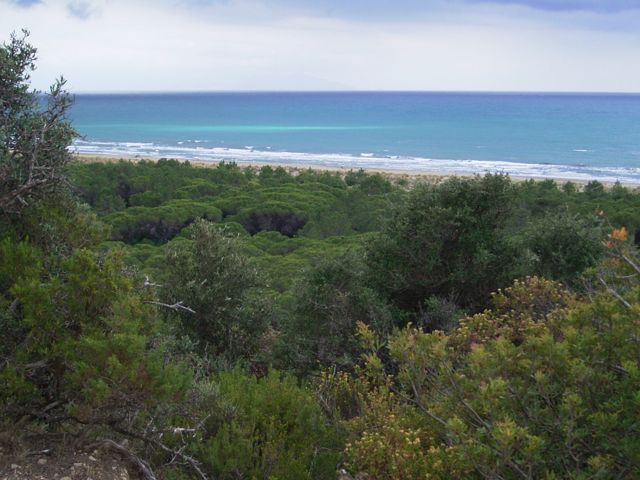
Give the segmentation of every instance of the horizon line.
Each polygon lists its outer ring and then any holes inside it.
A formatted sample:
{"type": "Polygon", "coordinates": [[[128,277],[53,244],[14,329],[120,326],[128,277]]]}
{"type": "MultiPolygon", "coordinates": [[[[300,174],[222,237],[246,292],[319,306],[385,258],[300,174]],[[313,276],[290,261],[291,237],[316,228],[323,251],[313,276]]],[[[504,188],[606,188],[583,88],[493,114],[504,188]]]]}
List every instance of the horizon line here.
{"type": "Polygon", "coordinates": [[[112,91],[88,90],[68,91],[74,95],[127,95],[146,94],[150,95],[175,94],[296,94],[314,93],[323,94],[347,93],[351,94],[368,93],[380,93],[453,94],[520,95],[624,95],[633,96],[640,95],[640,91],[612,91],[548,90],[426,90],[364,89],[324,90],[318,89],[300,90],[242,89],[235,90],[229,89],[195,90],[126,90],[112,91]]]}

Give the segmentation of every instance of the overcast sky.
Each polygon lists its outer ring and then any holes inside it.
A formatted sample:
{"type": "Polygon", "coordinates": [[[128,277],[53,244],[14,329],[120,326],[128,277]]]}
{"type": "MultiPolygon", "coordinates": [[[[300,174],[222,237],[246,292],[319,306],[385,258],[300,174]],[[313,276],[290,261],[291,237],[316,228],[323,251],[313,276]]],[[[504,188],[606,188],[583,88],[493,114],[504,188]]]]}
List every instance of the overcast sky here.
{"type": "Polygon", "coordinates": [[[74,92],[234,90],[409,90],[482,91],[583,91],[640,92],[640,0],[179,0],[0,0],[0,33],[5,41],[11,31],[26,27],[32,32],[31,40],[39,49],[38,71],[33,77],[36,87],[45,88],[57,75],[64,74],[74,92]]]}

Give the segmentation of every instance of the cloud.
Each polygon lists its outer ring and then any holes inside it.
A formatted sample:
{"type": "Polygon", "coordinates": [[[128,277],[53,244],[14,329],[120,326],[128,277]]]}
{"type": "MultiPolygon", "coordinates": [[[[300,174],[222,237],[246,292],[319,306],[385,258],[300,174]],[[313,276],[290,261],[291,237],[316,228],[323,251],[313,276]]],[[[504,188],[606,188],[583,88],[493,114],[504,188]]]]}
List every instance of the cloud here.
{"type": "Polygon", "coordinates": [[[186,5],[201,9],[209,7],[223,5],[236,7],[243,4],[252,4],[253,8],[258,9],[265,6],[276,11],[303,12],[334,18],[365,19],[376,18],[399,19],[397,18],[414,19],[416,15],[424,18],[430,16],[453,11],[462,11],[470,6],[484,4],[502,6],[521,6],[543,11],[562,12],[579,11],[601,13],[614,13],[636,9],[640,9],[640,0],[264,0],[260,1],[240,0],[180,0],[182,5],[186,5]]]}
{"type": "Polygon", "coordinates": [[[640,11],[614,12],[551,11],[538,2],[535,10],[521,4],[526,0],[496,0],[394,0],[349,0],[294,0],[131,0],[47,0],[36,8],[4,8],[0,17],[0,33],[26,28],[32,32],[31,40],[39,50],[38,68],[33,77],[36,88],[44,88],[57,76],[63,73],[73,91],[279,90],[326,89],[401,90],[586,91],[638,91],[640,75],[640,11]],[[69,9],[70,1],[77,8],[74,15],[69,9]],[[594,28],[591,23],[608,26],[594,28]],[[77,21],[88,16],[90,21],[77,21]]]}
{"type": "Polygon", "coordinates": [[[67,4],[67,10],[70,15],[81,20],[85,20],[89,18],[97,12],[90,2],[86,0],[73,0],[67,4]]]}
{"type": "Polygon", "coordinates": [[[505,4],[520,5],[540,10],[559,11],[589,11],[601,13],[621,12],[627,10],[640,9],[640,0],[465,0],[471,3],[484,3],[505,4]]]}
{"type": "Polygon", "coordinates": [[[9,0],[9,3],[25,8],[29,8],[35,5],[42,3],[42,0],[9,0]]]}

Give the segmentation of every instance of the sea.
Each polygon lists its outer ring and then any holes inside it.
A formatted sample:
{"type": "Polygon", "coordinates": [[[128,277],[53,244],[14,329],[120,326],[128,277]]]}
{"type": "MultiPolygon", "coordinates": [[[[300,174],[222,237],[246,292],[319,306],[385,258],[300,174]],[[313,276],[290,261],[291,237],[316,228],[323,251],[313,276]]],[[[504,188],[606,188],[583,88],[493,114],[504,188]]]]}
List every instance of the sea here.
{"type": "Polygon", "coordinates": [[[82,137],[70,148],[76,153],[163,158],[194,159],[214,162],[233,161],[243,164],[284,164],[335,168],[374,169],[402,172],[478,173],[501,172],[516,176],[640,184],[640,94],[466,93],[386,92],[210,92],[204,93],[186,93],[76,94],[70,117],[82,137]]]}

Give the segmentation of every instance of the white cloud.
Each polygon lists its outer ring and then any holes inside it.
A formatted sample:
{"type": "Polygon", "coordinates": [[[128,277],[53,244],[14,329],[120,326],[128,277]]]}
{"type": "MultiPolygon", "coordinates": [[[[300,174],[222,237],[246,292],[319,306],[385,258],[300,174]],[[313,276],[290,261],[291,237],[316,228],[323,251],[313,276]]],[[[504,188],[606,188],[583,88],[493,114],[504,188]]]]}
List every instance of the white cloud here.
{"type": "Polygon", "coordinates": [[[593,21],[568,26],[569,13],[519,16],[520,9],[484,5],[451,10],[420,21],[332,19],[279,10],[270,3],[251,0],[224,1],[198,8],[171,2],[108,0],[75,2],[90,14],[81,19],[69,13],[67,0],[49,0],[26,9],[0,2],[0,29],[6,39],[11,31],[26,27],[32,31],[32,42],[39,48],[40,58],[34,80],[41,89],[62,72],[74,91],[216,90],[384,89],[441,90],[637,91],[640,84],[640,31],[631,29],[593,28],[593,21]]]}

